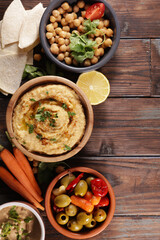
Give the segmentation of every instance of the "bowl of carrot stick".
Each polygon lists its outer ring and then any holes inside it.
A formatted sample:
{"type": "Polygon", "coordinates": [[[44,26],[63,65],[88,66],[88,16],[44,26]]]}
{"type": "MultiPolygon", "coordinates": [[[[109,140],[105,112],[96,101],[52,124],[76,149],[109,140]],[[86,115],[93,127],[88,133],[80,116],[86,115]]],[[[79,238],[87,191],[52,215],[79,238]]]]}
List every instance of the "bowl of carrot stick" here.
{"type": "Polygon", "coordinates": [[[47,216],[50,222],[55,229],[60,233],[67,237],[75,239],[84,239],[89,238],[95,236],[103,231],[110,223],[113,217],[115,209],[115,197],[114,192],[111,185],[107,179],[100,173],[93,169],[85,167],[76,167],[67,170],[59,174],[50,184],[47,190],[45,198],[45,207],[47,216]]]}

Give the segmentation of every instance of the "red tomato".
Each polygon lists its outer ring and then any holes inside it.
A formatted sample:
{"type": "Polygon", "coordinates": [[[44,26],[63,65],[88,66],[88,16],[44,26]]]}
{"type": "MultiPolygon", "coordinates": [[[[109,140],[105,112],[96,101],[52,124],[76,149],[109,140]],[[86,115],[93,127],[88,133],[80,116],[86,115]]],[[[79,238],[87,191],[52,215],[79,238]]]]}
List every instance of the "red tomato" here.
{"type": "Polygon", "coordinates": [[[99,178],[94,178],[96,179],[91,180],[91,188],[94,195],[97,196],[104,197],[108,192],[108,187],[104,180],[103,180],[99,178]]]}
{"type": "Polygon", "coordinates": [[[86,14],[85,16],[86,18],[91,20],[91,21],[95,19],[99,19],[103,16],[105,9],[105,5],[102,3],[96,3],[92,5],[86,10],[86,14]]]}
{"type": "Polygon", "coordinates": [[[96,207],[104,207],[109,205],[109,198],[105,196],[106,197],[102,197],[100,201],[97,205],[94,206],[96,207]]]}

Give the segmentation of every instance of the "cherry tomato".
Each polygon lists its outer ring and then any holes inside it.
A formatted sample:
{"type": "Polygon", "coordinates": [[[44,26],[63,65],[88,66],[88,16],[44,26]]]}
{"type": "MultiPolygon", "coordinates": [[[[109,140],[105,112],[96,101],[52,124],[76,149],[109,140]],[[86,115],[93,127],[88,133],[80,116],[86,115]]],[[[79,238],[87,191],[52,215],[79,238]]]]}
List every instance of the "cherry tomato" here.
{"type": "Polygon", "coordinates": [[[94,206],[96,207],[104,207],[109,205],[109,198],[105,196],[106,197],[102,197],[100,201],[97,205],[94,206]]]}
{"type": "Polygon", "coordinates": [[[104,197],[108,192],[108,187],[104,180],[103,180],[99,178],[94,178],[96,179],[91,180],[91,188],[94,195],[97,196],[104,197]]]}
{"type": "Polygon", "coordinates": [[[99,19],[103,16],[105,9],[105,5],[102,3],[96,3],[92,5],[86,10],[86,14],[85,16],[86,18],[91,20],[91,21],[95,19],[99,19]]]}

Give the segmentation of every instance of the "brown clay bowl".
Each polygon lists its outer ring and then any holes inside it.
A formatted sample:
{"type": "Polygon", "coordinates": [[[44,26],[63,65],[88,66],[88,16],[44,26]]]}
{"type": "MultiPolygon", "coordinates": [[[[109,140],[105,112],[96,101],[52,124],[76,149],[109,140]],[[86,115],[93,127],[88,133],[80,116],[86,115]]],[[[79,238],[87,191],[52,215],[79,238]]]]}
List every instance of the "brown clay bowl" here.
{"type": "Polygon", "coordinates": [[[6,117],[6,122],[7,130],[9,134],[12,139],[12,141],[15,145],[18,148],[27,156],[33,159],[44,162],[55,162],[62,161],[71,157],[78,153],[85,145],[89,139],[92,132],[94,119],[92,106],[91,105],[88,99],[82,90],[74,83],[67,79],[61,77],[55,76],[45,76],[41,77],[38,77],[25,83],[16,91],[10,100],[10,101],[7,108],[6,117]],[[54,84],[62,84],[67,86],[74,90],[77,94],[78,95],[83,106],[86,118],[86,126],[84,134],[80,142],[70,151],[61,155],[43,155],[38,153],[30,152],[23,146],[19,143],[15,137],[15,136],[12,125],[12,118],[14,109],[18,101],[22,95],[36,86],[40,86],[46,84],[54,84]]]}
{"type": "Polygon", "coordinates": [[[92,237],[97,235],[101,232],[108,226],[112,219],[114,214],[116,202],[115,204],[115,196],[112,187],[106,178],[100,173],[93,169],[85,167],[76,167],[67,170],[61,173],[55,178],[53,180],[50,184],[47,190],[45,198],[45,207],[47,216],[50,222],[55,229],[60,233],[67,237],[75,239],[84,239],[92,237]],[[52,210],[51,201],[51,197],[52,191],[57,182],[63,177],[72,172],[82,172],[90,174],[102,179],[107,183],[109,191],[110,202],[109,209],[108,211],[106,220],[103,222],[98,226],[85,232],[80,232],[78,233],[72,232],[61,226],[57,223],[53,214],[52,210]]]}

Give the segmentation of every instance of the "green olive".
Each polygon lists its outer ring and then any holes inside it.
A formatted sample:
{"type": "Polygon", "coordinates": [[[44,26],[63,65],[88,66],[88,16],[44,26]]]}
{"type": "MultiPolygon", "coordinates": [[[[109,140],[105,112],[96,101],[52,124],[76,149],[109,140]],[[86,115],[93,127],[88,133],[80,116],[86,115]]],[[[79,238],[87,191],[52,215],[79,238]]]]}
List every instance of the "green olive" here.
{"type": "Polygon", "coordinates": [[[105,220],[107,216],[106,212],[102,209],[97,209],[94,213],[94,218],[97,222],[101,222],[105,220]]]}
{"type": "Polygon", "coordinates": [[[92,214],[90,213],[84,212],[80,212],[79,214],[78,212],[77,218],[77,222],[82,225],[85,225],[91,222],[92,218],[92,214]]]}
{"type": "Polygon", "coordinates": [[[69,220],[69,216],[68,216],[63,212],[61,212],[57,214],[56,217],[57,222],[61,225],[65,225],[69,220]]]}
{"type": "Polygon", "coordinates": [[[65,187],[66,188],[69,184],[70,183],[75,179],[75,177],[72,173],[70,174],[69,174],[63,177],[60,182],[62,186],[63,184],[65,187]]]}
{"type": "Polygon", "coordinates": [[[58,207],[63,208],[61,207],[66,207],[70,204],[71,200],[69,196],[65,194],[61,194],[61,195],[56,196],[54,200],[55,205],[58,207]]]}
{"type": "Polygon", "coordinates": [[[95,227],[96,223],[95,219],[92,218],[90,222],[91,223],[86,224],[85,227],[87,228],[91,228],[95,227]]]}
{"type": "Polygon", "coordinates": [[[78,232],[79,231],[83,228],[83,225],[76,223],[78,222],[74,219],[73,219],[69,221],[67,225],[68,229],[74,232],[78,232]]]}
{"type": "Polygon", "coordinates": [[[91,184],[91,180],[93,180],[95,178],[91,176],[87,178],[86,181],[89,187],[91,184]]]}
{"type": "Polygon", "coordinates": [[[71,204],[65,208],[65,212],[68,216],[72,216],[71,217],[76,215],[78,210],[77,208],[78,207],[72,204],[71,204]]]}
{"type": "Polygon", "coordinates": [[[74,190],[74,192],[76,196],[80,196],[83,197],[86,193],[88,189],[88,186],[85,180],[80,180],[76,186],[74,190]]]}

